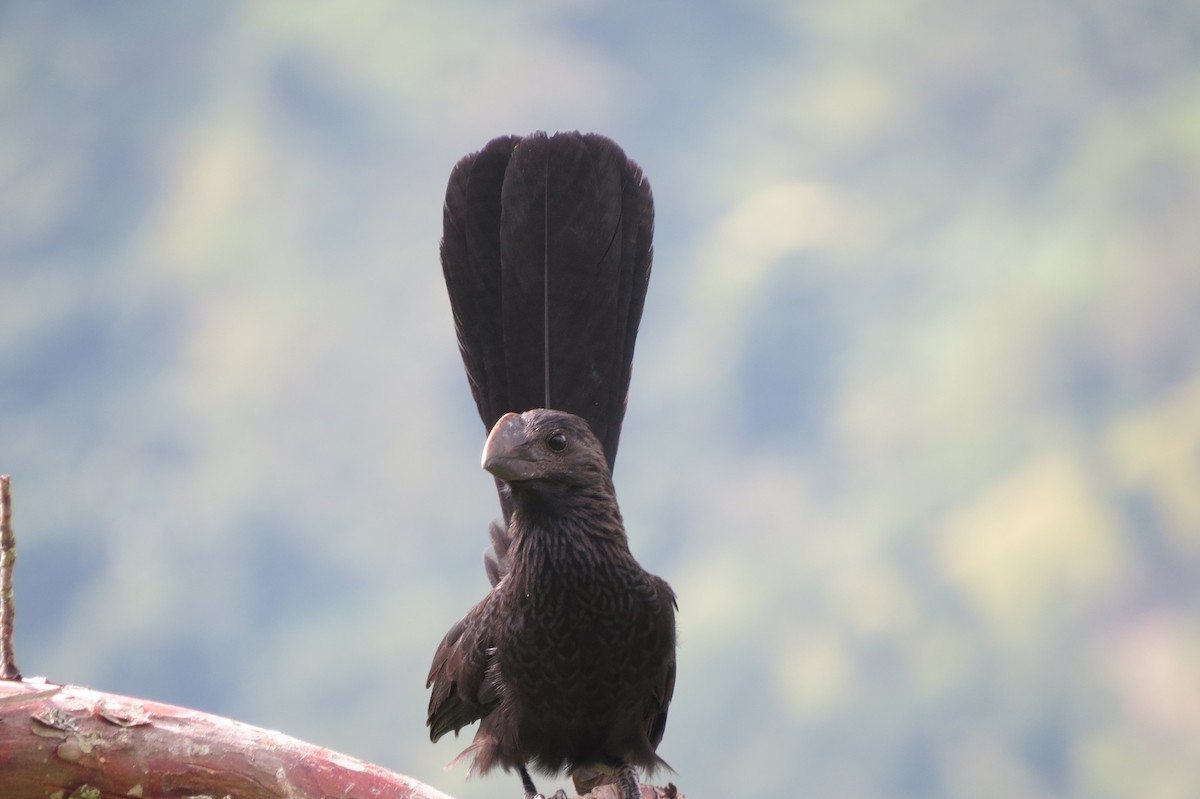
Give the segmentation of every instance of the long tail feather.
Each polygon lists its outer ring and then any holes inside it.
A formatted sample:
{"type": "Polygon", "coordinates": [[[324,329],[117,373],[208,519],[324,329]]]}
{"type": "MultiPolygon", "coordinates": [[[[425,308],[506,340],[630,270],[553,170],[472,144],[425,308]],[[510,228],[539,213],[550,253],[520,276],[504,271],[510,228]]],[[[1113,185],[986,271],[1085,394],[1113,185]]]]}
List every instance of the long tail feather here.
{"type": "Polygon", "coordinates": [[[614,464],[630,379],[634,346],[649,278],[652,257],[653,203],[648,181],[614,141],[595,134],[534,134],[527,137],[500,137],[458,163],[452,173],[446,195],[442,261],[464,363],[482,421],[489,429],[503,413],[550,405],[585,418],[603,444],[610,467],[614,464]]]}
{"type": "MultiPolygon", "coordinates": [[[[584,418],[602,443],[610,470],[614,467],[629,386],[634,349],[651,270],[654,211],[650,186],[640,168],[611,139],[595,134],[563,133],[550,136],[541,133],[497,138],[459,162],[452,171],[446,193],[441,259],[461,352],[470,387],[485,429],[489,430],[503,414],[548,405],[584,418]]],[[[512,502],[506,486],[496,481],[505,525],[492,530],[494,554],[484,556],[489,579],[494,586],[508,568],[503,545],[512,502]]]]}
{"type": "Polygon", "coordinates": [[[462,159],[451,172],[443,213],[444,234],[441,245],[441,258],[460,348],[472,392],[485,425],[495,422],[508,408],[501,291],[502,272],[500,245],[501,192],[506,169],[519,136],[496,138],[481,150],[462,159]]]}

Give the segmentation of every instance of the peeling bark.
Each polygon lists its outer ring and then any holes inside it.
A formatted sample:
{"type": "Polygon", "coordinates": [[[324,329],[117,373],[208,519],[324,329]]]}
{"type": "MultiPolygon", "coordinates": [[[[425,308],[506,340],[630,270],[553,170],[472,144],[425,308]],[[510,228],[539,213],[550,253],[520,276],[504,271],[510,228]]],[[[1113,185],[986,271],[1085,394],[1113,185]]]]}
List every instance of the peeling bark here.
{"type": "Polygon", "coordinates": [[[75,687],[27,681],[0,683],[0,796],[4,799],[78,799],[225,797],[236,799],[450,799],[433,788],[365,762],[270,731],[193,710],[75,687]]]}

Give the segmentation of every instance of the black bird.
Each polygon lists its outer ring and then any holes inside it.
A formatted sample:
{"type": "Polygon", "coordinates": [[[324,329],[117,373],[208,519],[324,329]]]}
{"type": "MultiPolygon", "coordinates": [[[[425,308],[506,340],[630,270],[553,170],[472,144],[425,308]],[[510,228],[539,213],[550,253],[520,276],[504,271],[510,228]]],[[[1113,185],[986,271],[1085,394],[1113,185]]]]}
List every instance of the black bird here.
{"type": "Polygon", "coordinates": [[[580,794],[602,783],[616,782],[624,799],[639,797],[636,767],[650,773],[664,764],[655,751],[662,738],[675,680],[675,596],[666,582],[642,569],[630,552],[611,477],[629,383],[633,350],[650,271],[653,206],[648,181],[612,140],[596,135],[535,133],[529,137],[500,137],[458,163],[450,176],[445,205],[442,262],[467,375],[488,436],[482,465],[496,477],[504,522],[491,525],[495,556],[486,560],[493,589],[450,630],[437,648],[426,684],[431,690],[427,723],[432,741],[479,720],[474,741],[456,760],[472,757],[471,774],[484,774],[496,766],[518,770],[527,798],[538,795],[528,768],[554,775],[566,769],[580,794]]]}

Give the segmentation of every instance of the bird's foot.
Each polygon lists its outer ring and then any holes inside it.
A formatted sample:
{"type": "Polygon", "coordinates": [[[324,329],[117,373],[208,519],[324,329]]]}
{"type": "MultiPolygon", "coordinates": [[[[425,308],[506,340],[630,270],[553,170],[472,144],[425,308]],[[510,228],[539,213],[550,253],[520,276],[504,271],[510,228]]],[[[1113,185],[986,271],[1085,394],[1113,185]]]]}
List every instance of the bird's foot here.
{"type": "MultiPolygon", "coordinates": [[[[545,799],[544,795],[538,792],[527,770],[523,764],[518,767],[518,771],[521,778],[525,794],[525,799],[545,799]]],[[[566,793],[560,788],[550,799],[568,799],[566,793]]]]}
{"type": "Polygon", "coordinates": [[[636,770],[631,766],[625,763],[621,763],[614,770],[615,781],[619,787],[622,799],[640,799],[641,794],[636,770]]]}
{"type": "Polygon", "coordinates": [[[617,799],[640,799],[641,794],[636,768],[620,760],[610,763],[597,763],[584,767],[579,767],[571,772],[575,788],[580,797],[586,797],[602,786],[608,786],[608,790],[598,794],[617,799]]]}

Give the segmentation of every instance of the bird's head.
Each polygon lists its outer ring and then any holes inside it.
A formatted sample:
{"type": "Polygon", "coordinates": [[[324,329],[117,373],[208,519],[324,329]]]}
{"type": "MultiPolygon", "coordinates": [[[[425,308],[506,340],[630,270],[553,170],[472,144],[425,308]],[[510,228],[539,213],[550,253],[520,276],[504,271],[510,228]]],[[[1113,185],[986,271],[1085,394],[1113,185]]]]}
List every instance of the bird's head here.
{"type": "Polygon", "coordinates": [[[490,432],[482,456],[482,467],[505,482],[541,481],[569,485],[588,485],[607,482],[611,479],[603,448],[585,420],[568,412],[546,409],[532,409],[521,414],[509,413],[499,419],[490,432]]]}

